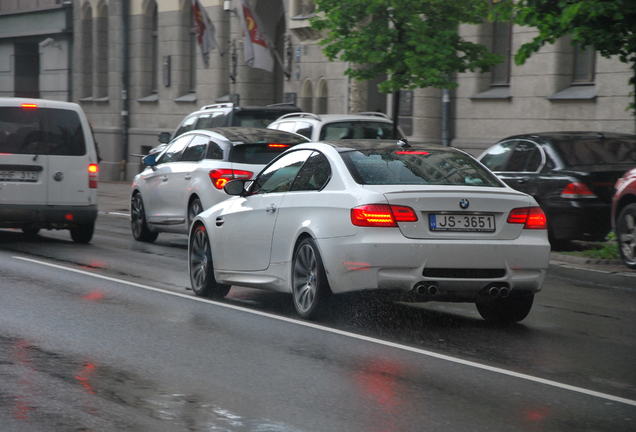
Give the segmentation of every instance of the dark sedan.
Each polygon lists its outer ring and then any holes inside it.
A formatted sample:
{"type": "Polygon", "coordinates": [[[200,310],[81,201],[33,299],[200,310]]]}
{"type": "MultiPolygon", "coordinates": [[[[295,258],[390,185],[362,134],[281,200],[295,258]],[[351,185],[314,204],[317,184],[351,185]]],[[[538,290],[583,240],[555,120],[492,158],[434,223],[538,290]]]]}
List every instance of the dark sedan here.
{"type": "Polygon", "coordinates": [[[480,155],[479,160],[494,172],[510,186],[533,196],[548,215],[549,235],[553,248],[566,248],[570,240],[590,240],[595,241],[604,239],[611,227],[611,203],[615,181],[626,171],[636,164],[636,135],[598,132],[552,132],[511,136],[500,141],[480,155]]]}

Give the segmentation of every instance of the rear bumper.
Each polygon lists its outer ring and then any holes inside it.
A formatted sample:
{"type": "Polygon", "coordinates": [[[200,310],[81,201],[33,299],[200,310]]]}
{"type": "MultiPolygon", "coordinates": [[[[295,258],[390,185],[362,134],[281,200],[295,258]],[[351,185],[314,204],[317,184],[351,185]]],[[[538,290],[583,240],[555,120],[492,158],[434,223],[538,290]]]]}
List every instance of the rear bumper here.
{"type": "Polygon", "coordinates": [[[596,201],[574,200],[565,200],[547,205],[544,209],[547,214],[550,227],[553,237],[558,240],[602,240],[609,232],[611,228],[611,204],[596,201]]]}
{"type": "Polygon", "coordinates": [[[43,228],[61,228],[92,223],[97,219],[97,205],[81,206],[58,206],[36,205],[16,205],[0,204],[0,227],[7,228],[19,228],[25,226],[35,226],[43,228]]]}
{"type": "Polygon", "coordinates": [[[411,293],[416,284],[434,282],[438,287],[436,296],[430,300],[461,301],[473,301],[493,283],[508,286],[512,292],[536,292],[540,290],[549,264],[550,247],[546,232],[526,230],[523,235],[514,240],[467,241],[463,240],[415,240],[406,238],[398,232],[389,233],[389,229],[376,234],[324,239],[318,241],[332,291],[336,293],[365,290],[394,290],[411,293]]]}

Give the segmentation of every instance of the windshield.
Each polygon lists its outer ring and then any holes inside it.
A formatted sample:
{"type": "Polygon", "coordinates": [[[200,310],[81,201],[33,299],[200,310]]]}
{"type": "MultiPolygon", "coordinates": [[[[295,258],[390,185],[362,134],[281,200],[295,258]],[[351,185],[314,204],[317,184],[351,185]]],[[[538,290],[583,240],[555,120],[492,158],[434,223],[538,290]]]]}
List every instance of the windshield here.
{"type": "Polygon", "coordinates": [[[393,135],[393,126],[391,123],[374,121],[344,121],[325,124],[322,128],[320,134],[320,140],[356,139],[397,139],[402,137],[399,131],[397,137],[393,135]]]}
{"type": "Polygon", "coordinates": [[[410,148],[406,150],[400,149],[375,149],[353,150],[340,153],[351,174],[357,183],[371,185],[388,185],[393,184],[416,185],[450,185],[504,187],[500,181],[490,172],[469,156],[458,152],[442,150],[422,150],[410,148]]]}
{"type": "Polygon", "coordinates": [[[44,108],[0,107],[0,153],[23,154],[68,155],[84,155],[86,151],[84,135],[79,116],[72,110],[44,108]]]}

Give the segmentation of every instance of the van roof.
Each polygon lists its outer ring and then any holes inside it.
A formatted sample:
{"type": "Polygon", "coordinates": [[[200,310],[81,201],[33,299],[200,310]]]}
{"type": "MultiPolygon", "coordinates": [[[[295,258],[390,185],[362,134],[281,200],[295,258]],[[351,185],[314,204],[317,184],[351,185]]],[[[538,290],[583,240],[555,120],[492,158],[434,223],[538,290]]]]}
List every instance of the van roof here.
{"type": "Polygon", "coordinates": [[[44,99],[32,98],[6,97],[0,97],[0,106],[7,107],[18,107],[24,104],[33,104],[43,108],[55,108],[73,110],[79,110],[79,105],[75,103],[62,101],[44,99]]]}

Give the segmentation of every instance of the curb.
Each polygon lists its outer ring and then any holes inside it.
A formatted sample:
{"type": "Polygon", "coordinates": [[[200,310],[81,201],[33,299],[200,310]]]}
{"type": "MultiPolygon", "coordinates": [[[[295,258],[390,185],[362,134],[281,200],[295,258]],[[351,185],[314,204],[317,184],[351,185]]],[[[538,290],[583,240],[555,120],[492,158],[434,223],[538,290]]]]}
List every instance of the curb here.
{"type": "Polygon", "coordinates": [[[557,260],[555,261],[565,262],[583,265],[601,265],[620,266],[624,266],[623,261],[616,259],[603,259],[591,258],[559,253],[551,252],[551,260],[557,260]]]}
{"type": "Polygon", "coordinates": [[[565,255],[568,258],[576,258],[575,260],[561,261],[562,254],[551,254],[549,271],[550,275],[578,283],[595,286],[603,288],[607,288],[636,291],[636,272],[630,270],[619,261],[615,260],[602,260],[590,259],[582,257],[573,257],[565,255]],[[601,265],[591,263],[596,261],[619,262],[621,265],[605,264],[601,265]]]}

